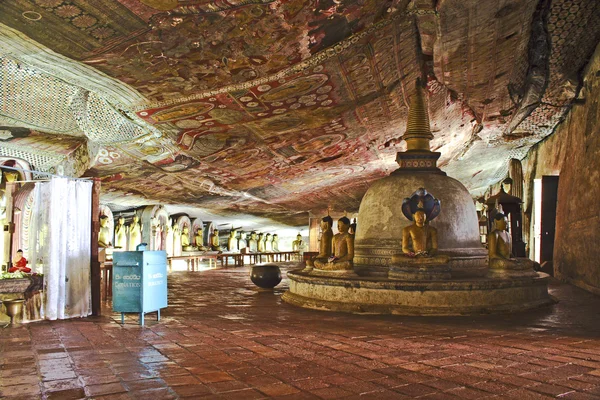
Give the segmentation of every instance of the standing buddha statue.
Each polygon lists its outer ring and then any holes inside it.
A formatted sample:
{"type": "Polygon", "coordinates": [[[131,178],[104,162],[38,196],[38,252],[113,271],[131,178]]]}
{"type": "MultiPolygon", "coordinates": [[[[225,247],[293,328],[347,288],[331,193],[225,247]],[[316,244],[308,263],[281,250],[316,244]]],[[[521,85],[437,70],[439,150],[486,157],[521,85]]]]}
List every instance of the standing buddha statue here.
{"type": "Polygon", "coordinates": [[[100,229],[98,237],[98,243],[99,247],[107,248],[112,246],[111,240],[110,235],[111,237],[111,232],[110,232],[108,216],[102,215],[100,218],[100,229]]]}
{"type": "Polygon", "coordinates": [[[119,216],[115,229],[115,248],[123,250],[127,250],[127,228],[124,224],[124,217],[119,216]]]}
{"type": "Polygon", "coordinates": [[[129,228],[129,242],[128,251],[136,251],[137,245],[141,243],[141,235],[142,227],[139,221],[139,217],[135,214],[129,228]]]}
{"type": "Polygon", "coordinates": [[[265,244],[264,235],[263,233],[259,233],[258,237],[258,241],[257,243],[258,249],[257,249],[259,253],[264,253],[265,251],[265,244]]]}
{"type": "Polygon", "coordinates": [[[279,239],[278,234],[274,234],[272,240],[272,250],[275,252],[279,252],[279,239]]]}

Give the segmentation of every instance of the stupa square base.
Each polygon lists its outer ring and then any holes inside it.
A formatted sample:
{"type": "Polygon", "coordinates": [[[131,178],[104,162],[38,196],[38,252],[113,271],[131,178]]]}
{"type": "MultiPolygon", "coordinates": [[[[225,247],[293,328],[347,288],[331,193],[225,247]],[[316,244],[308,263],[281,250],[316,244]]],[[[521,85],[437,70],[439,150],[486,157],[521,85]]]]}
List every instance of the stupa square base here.
{"type": "Polygon", "coordinates": [[[374,277],[351,277],[317,276],[297,270],[288,273],[289,289],[281,298],[287,303],[306,308],[321,310],[366,314],[427,315],[433,316],[454,315],[470,315],[517,312],[536,308],[556,303],[547,291],[548,275],[538,272],[534,276],[512,277],[493,277],[429,281],[403,280],[374,277]]]}

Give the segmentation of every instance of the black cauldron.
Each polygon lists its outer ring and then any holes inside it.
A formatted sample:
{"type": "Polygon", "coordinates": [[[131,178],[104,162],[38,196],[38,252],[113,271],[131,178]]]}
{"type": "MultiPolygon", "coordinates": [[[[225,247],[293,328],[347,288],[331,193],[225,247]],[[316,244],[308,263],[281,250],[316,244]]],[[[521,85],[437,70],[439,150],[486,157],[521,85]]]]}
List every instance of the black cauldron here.
{"type": "Polygon", "coordinates": [[[252,268],[250,277],[253,283],[262,288],[269,289],[273,288],[281,282],[282,278],[280,269],[277,265],[269,264],[264,265],[257,265],[252,268]]]}

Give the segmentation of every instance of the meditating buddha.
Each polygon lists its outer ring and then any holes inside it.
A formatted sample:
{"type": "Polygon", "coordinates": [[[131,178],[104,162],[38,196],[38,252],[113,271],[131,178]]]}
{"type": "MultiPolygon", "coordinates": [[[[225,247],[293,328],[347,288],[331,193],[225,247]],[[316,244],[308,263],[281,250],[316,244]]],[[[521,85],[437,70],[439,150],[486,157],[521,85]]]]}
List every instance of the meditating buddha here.
{"type": "Polygon", "coordinates": [[[511,257],[512,253],[512,246],[510,234],[507,232],[508,222],[506,216],[502,213],[497,213],[494,218],[494,230],[488,236],[488,243],[489,265],[490,270],[495,272],[510,271],[529,271],[533,274],[535,274],[533,269],[535,264],[532,260],[525,258],[515,258],[511,257]]]}
{"type": "Polygon", "coordinates": [[[204,248],[203,234],[203,230],[200,228],[198,228],[194,239],[194,243],[197,249],[199,250],[203,250],[204,248]]]}
{"type": "Polygon", "coordinates": [[[119,248],[125,250],[126,250],[127,236],[127,229],[125,225],[124,224],[124,217],[120,216],[118,219],[117,224],[115,228],[115,248],[119,248]]]}
{"type": "Polygon", "coordinates": [[[184,226],[181,233],[181,246],[183,251],[191,251],[194,249],[191,247],[190,240],[189,230],[188,226],[184,226]]]}
{"type": "Polygon", "coordinates": [[[292,251],[297,252],[301,251],[303,249],[304,245],[301,234],[300,233],[296,236],[296,240],[292,242],[292,251]]]}
{"type": "Polygon", "coordinates": [[[424,189],[420,188],[409,198],[404,199],[402,209],[403,213],[407,219],[412,220],[412,224],[403,228],[402,233],[402,253],[393,255],[390,267],[390,277],[404,277],[414,279],[430,279],[437,278],[444,279],[450,277],[449,256],[438,254],[438,233],[436,228],[429,225],[427,220],[433,220],[441,211],[440,202],[424,189]]]}
{"type": "Polygon", "coordinates": [[[319,244],[319,254],[315,256],[311,259],[307,261],[307,267],[310,268],[314,266],[314,262],[317,260],[321,263],[327,263],[329,259],[332,255],[332,243],[334,235],[332,230],[333,220],[331,216],[327,216],[322,219],[320,224],[321,230],[321,236],[319,244]]]}
{"type": "Polygon", "coordinates": [[[315,260],[314,265],[315,269],[331,271],[349,271],[353,272],[354,244],[354,238],[348,233],[350,226],[350,220],[346,217],[342,217],[338,221],[337,225],[339,233],[333,236],[332,243],[332,249],[333,255],[325,263],[320,260],[315,260]]]}
{"type": "Polygon", "coordinates": [[[211,249],[214,250],[220,250],[220,246],[219,233],[218,229],[214,229],[210,236],[210,241],[211,249]]]}
{"type": "Polygon", "coordinates": [[[275,234],[273,235],[272,244],[272,250],[275,252],[279,252],[279,238],[277,234],[275,234]]]}
{"type": "Polygon", "coordinates": [[[111,239],[111,234],[109,226],[109,221],[108,216],[102,215],[100,218],[100,229],[98,237],[98,243],[99,247],[107,248],[112,246],[111,239]]]}

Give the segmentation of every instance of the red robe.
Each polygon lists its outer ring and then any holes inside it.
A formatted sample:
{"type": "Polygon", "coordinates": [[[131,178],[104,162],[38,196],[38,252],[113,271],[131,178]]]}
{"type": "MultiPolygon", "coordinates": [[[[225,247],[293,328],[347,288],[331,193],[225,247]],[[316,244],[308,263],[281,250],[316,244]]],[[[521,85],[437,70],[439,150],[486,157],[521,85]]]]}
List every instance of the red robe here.
{"type": "Polygon", "coordinates": [[[8,270],[8,272],[14,272],[21,271],[26,273],[30,273],[31,269],[27,267],[27,262],[26,258],[22,257],[20,260],[15,263],[13,267],[8,270]]]}

